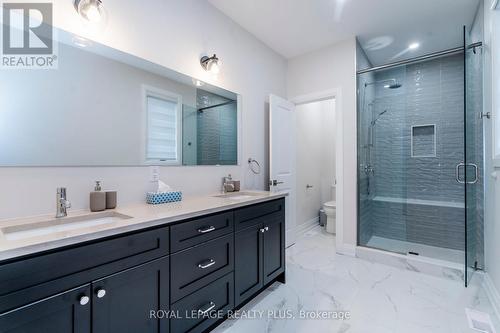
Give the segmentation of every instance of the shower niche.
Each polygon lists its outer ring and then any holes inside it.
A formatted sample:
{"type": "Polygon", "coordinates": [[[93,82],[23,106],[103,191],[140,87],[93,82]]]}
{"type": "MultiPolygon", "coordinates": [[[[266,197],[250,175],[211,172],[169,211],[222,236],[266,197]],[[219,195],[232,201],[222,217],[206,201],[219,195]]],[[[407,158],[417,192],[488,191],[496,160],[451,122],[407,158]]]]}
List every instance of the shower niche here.
{"type": "Polygon", "coordinates": [[[411,126],[411,155],[413,158],[432,157],[436,157],[436,125],[435,124],[431,125],[417,125],[411,126]]]}

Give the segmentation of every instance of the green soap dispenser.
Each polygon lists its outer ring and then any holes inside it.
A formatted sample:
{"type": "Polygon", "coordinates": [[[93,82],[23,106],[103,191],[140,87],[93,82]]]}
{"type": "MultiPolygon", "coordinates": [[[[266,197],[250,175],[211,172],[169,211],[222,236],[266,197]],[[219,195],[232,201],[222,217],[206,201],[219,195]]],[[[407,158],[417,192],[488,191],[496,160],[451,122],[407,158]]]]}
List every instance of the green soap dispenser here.
{"type": "Polygon", "coordinates": [[[93,212],[97,212],[104,211],[106,208],[106,196],[105,192],[102,191],[101,182],[102,181],[96,181],[96,184],[93,192],[90,193],[90,211],[93,212]]]}

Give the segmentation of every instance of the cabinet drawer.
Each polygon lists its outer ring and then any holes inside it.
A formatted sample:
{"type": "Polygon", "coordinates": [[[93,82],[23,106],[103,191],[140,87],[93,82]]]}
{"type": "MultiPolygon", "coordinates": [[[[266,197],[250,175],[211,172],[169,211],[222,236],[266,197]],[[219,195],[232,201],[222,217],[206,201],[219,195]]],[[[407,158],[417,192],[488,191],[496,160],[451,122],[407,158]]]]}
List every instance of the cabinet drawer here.
{"type": "Polygon", "coordinates": [[[171,233],[171,253],[176,252],[224,235],[230,233],[234,230],[233,215],[233,211],[200,218],[176,225],[172,226],[170,231],[171,233]]]}
{"type": "Polygon", "coordinates": [[[284,214],[284,209],[285,199],[280,199],[269,202],[267,202],[239,209],[234,212],[235,227],[237,231],[251,226],[256,224],[260,222],[259,218],[266,215],[275,214],[275,215],[284,214]]]}
{"type": "Polygon", "coordinates": [[[178,314],[179,318],[171,319],[171,333],[183,333],[188,332],[192,333],[199,332],[203,332],[220,319],[217,315],[217,312],[225,314],[228,311],[234,308],[234,278],[232,272],[207,286],[172,305],[171,310],[178,314]],[[207,315],[202,315],[204,311],[207,315]]]}
{"type": "Polygon", "coordinates": [[[234,267],[234,238],[233,233],[222,237],[183,251],[175,254],[171,256],[171,302],[174,302],[187,295],[203,287],[213,281],[232,271],[234,267]]]}
{"type": "Polygon", "coordinates": [[[168,227],[157,229],[98,242],[44,254],[14,262],[0,265],[0,313],[7,310],[51,295],[87,282],[154,259],[167,255],[169,251],[168,241],[169,241],[168,227]]]}

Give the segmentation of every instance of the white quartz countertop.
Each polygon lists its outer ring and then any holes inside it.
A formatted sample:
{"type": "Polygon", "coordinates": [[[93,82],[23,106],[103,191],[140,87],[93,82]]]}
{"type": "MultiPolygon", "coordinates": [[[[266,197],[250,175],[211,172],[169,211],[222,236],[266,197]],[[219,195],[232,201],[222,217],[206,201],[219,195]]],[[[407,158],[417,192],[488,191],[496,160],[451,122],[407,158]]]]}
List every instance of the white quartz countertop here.
{"type": "MultiPolygon", "coordinates": [[[[244,191],[252,194],[234,198],[226,197],[218,197],[217,194],[197,197],[186,197],[180,202],[157,205],[139,204],[120,206],[113,210],[105,211],[109,213],[116,213],[132,217],[111,223],[100,224],[71,230],[57,230],[39,235],[35,234],[33,236],[13,239],[6,237],[5,230],[12,228],[21,228],[26,225],[31,225],[35,223],[46,223],[54,219],[54,215],[49,215],[15,219],[0,220],[0,261],[2,261],[57,248],[89,241],[155,226],[165,225],[182,220],[259,203],[285,197],[288,193],[274,193],[262,191],[244,191]]],[[[104,213],[92,213],[84,210],[76,211],[69,210],[67,218],[57,219],[57,223],[64,222],[64,219],[71,219],[94,214],[97,218],[104,213]]]]}

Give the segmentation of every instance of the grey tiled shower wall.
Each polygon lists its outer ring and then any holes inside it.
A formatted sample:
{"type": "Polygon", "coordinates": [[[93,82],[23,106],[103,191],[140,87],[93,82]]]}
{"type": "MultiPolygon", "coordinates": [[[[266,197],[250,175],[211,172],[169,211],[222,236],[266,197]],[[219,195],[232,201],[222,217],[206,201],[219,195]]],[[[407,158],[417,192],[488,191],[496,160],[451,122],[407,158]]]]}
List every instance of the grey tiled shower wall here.
{"type": "MultiPolygon", "coordinates": [[[[455,181],[455,169],[457,164],[464,160],[464,67],[463,54],[458,54],[358,76],[358,132],[360,220],[359,244],[366,244],[371,235],[460,250],[465,250],[464,186],[455,181]],[[433,125],[435,137],[417,138],[416,144],[435,145],[435,157],[412,157],[412,126],[427,126],[433,125]],[[401,83],[401,88],[389,89],[385,86],[395,82],[401,83]],[[370,146],[371,135],[373,139],[370,158],[366,147],[370,146]],[[378,82],[365,88],[365,82],[378,82]],[[367,164],[374,169],[370,172],[365,171],[367,164]]],[[[434,147],[419,146],[418,150],[434,152],[434,147]]],[[[478,232],[478,248],[482,248],[482,240],[478,232]]],[[[426,134],[432,133],[427,127],[426,134]]]]}

